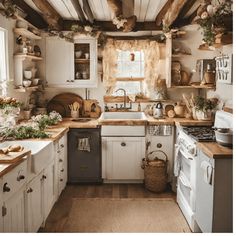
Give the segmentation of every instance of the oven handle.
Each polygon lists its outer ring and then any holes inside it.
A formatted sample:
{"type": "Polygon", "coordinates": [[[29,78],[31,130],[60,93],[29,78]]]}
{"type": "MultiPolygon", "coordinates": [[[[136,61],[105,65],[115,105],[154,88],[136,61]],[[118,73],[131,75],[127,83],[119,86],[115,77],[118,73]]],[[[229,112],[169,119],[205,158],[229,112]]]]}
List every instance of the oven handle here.
{"type": "Polygon", "coordinates": [[[180,151],[184,158],[189,160],[193,160],[193,158],[191,157],[180,148],[180,151]]]}
{"type": "Polygon", "coordinates": [[[190,185],[187,183],[186,182],[183,176],[180,176],[179,178],[183,185],[191,190],[192,189],[190,185]]]}

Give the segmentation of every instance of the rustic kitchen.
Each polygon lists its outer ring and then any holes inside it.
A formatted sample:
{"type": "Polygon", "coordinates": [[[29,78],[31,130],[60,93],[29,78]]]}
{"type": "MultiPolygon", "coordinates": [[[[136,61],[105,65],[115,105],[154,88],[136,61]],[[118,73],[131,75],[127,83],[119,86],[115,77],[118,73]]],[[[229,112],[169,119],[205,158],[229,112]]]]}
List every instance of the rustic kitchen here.
{"type": "Polygon", "coordinates": [[[0,0],[0,211],[0,232],[21,233],[43,233],[220,233],[233,233],[233,1],[219,0],[28,0],[0,0]]]}

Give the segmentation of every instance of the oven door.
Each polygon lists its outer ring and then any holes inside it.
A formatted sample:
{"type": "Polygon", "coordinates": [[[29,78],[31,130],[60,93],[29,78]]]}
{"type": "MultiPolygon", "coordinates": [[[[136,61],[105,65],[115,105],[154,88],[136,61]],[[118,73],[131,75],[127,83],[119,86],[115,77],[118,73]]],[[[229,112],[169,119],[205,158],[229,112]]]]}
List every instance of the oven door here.
{"type": "Polygon", "coordinates": [[[180,170],[184,176],[188,181],[191,185],[191,171],[193,159],[193,157],[192,157],[183,150],[183,148],[180,148],[179,153],[181,161],[180,168],[180,170]]]}

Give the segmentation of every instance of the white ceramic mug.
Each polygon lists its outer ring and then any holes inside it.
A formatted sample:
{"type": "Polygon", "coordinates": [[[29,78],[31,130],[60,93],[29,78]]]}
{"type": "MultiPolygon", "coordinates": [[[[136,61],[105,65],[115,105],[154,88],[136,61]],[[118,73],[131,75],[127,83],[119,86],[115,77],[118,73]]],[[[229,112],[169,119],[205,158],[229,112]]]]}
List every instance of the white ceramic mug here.
{"type": "Polygon", "coordinates": [[[85,58],[88,59],[89,59],[89,53],[85,53],[85,58]]]}

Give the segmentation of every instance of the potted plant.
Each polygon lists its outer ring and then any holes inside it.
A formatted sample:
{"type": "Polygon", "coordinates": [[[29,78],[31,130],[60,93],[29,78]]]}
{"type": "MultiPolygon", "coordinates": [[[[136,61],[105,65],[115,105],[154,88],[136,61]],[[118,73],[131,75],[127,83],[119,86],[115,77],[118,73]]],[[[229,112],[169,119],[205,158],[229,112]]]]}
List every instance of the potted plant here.
{"type": "MultiPolygon", "coordinates": [[[[197,15],[194,20],[197,24],[199,24],[203,31],[203,42],[207,44],[208,46],[212,46],[215,42],[216,37],[217,35],[226,33],[226,29],[228,25],[227,19],[231,17],[232,17],[232,2],[231,0],[227,1],[216,1],[204,0],[200,7],[199,7],[197,11],[197,15]]],[[[232,28],[232,25],[229,27],[232,28]]]]}
{"type": "Polygon", "coordinates": [[[197,96],[194,101],[194,107],[195,115],[198,120],[212,120],[213,116],[213,112],[217,106],[218,102],[218,99],[216,98],[207,99],[203,97],[199,96],[197,96]]]}

